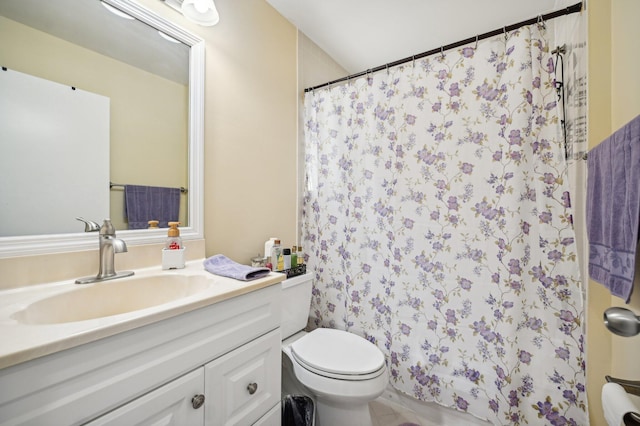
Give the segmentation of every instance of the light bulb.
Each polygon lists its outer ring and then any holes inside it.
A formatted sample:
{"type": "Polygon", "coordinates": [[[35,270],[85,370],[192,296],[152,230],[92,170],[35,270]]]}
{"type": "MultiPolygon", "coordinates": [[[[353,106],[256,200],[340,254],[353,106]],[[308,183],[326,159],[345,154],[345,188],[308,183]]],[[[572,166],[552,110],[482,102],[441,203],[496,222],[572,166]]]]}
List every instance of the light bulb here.
{"type": "Polygon", "coordinates": [[[213,0],[184,0],[181,7],[181,10],[184,16],[197,23],[204,26],[211,26],[216,24],[220,19],[213,0]]]}
{"type": "Polygon", "coordinates": [[[206,13],[209,9],[209,5],[207,0],[197,0],[194,2],[194,6],[197,11],[202,14],[206,13]]]}

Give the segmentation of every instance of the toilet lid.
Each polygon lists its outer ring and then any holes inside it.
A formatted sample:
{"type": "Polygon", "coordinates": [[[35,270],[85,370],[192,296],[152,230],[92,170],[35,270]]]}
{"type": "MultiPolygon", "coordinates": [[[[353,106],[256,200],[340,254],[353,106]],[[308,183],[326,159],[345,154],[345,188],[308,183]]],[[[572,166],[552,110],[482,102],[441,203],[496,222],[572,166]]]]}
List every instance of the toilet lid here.
{"type": "Polygon", "coordinates": [[[381,351],[373,344],[360,336],[341,330],[319,328],[309,333],[292,344],[291,350],[295,358],[308,367],[321,373],[326,373],[349,376],[369,375],[379,371],[384,367],[384,357],[381,351]]]}

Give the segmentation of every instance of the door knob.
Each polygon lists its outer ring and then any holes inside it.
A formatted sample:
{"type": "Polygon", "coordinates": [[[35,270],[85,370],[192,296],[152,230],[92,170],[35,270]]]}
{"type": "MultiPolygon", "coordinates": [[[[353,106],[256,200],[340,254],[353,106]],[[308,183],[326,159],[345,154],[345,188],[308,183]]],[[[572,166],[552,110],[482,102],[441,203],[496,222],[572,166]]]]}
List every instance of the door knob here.
{"type": "Polygon", "coordinates": [[[257,391],[258,385],[257,383],[250,383],[247,387],[248,392],[252,395],[257,391]]]}
{"type": "Polygon", "coordinates": [[[191,401],[192,403],[193,408],[196,409],[200,408],[204,403],[205,401],[205,396],[202,394],[198,394],[193,397],[191,401]]]}

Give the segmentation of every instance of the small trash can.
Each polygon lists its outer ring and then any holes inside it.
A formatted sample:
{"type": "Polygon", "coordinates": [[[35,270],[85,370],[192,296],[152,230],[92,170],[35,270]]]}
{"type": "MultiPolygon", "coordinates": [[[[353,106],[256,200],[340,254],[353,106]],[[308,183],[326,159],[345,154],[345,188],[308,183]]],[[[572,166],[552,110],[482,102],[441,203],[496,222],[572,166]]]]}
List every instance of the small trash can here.
{"type": "Polygon", "coordinates": [[[314,426],[314,404],[312,399],[306,396],[300,395],[285,395],[282,400],[282,426],[314,426]]]}

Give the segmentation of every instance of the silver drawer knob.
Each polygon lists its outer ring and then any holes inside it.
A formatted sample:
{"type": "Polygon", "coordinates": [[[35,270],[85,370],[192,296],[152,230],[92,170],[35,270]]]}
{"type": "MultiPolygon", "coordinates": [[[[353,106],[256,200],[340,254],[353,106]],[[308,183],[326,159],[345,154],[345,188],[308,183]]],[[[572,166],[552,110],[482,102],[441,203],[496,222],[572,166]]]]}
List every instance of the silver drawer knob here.
{"type": "Polygon", "coordinates": [[[193,397],[191,401],[192,403],[193,408],[196,409],[200,408],[204,403],[205,401],[205,396],[201,394],[198,394],[193,397]]]}
{"type": "Polygon", "coordinates": [[[252,395],[257,391],[258,385],[257,383],[250,383],[247,387],[248,392],[252,395]]]}

